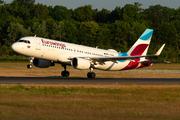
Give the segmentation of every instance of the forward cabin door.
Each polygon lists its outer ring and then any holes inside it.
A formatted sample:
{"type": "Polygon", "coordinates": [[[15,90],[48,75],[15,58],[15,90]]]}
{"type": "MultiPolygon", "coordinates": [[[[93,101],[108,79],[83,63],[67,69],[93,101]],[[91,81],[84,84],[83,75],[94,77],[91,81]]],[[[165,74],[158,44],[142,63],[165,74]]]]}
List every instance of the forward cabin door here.
{"type": "Polygon", "coordinates": [[[41,50],[41,40],[38,38],[36,38],[36,50],[41,50]]]}

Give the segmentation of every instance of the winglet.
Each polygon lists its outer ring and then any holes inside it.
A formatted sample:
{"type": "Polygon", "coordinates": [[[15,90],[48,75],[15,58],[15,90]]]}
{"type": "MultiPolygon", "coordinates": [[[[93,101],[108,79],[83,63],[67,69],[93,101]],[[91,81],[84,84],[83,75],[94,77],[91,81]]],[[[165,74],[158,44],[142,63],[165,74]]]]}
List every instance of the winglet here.
{"type": "Polygon", "coordinates": [[[157,51],[155,55],[158,56],[159,56],[164,48],[165,44],[164,43],[158,51],[157,51]]]}

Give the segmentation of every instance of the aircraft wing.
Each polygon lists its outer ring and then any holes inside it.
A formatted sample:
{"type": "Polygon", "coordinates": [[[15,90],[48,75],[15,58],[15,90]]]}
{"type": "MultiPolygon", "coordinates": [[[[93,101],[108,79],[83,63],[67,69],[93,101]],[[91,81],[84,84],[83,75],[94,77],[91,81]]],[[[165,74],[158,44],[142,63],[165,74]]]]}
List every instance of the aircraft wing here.
{"type": "Polygon", "coordinates": [[[124,60],[132,60],[137,59],[143,57],[155,57],[160,55],[165,45],[166,44],[163,44],[160,49],[156,52],[156,54],[149,55],[135,56],[128,56],[114,57],[93,57],[87,58],[93,60],[94,61],[98,61],[102,62],[109,61],[124,60]]]}

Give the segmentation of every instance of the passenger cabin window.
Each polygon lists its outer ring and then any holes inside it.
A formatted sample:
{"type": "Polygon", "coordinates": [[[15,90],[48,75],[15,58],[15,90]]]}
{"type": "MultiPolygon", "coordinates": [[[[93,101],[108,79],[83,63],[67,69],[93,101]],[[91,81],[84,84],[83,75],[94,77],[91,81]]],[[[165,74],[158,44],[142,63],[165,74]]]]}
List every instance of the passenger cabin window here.
{"type": "Polygon", "coordinates": [[[30,41],[28,40],[20,40],[17,42],[22,42],[30,44],[30,41]]]}

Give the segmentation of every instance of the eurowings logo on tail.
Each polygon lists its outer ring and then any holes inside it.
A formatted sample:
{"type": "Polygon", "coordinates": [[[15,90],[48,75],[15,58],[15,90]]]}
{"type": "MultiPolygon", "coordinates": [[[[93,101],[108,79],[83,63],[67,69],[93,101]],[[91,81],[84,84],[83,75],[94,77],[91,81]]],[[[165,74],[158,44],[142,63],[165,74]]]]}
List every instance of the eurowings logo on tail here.
{"type": "MultiPolygon", "coordinates": [[[[154,30],[150,29],[146,29],[146,30],[134,44],[129,50],[128,52],[122,53],[118,53],[119,58],[120,57],[125,56],[137,56],[146,55],[148,50],[149,46],[152,36],[154,30]]],[[[129,64],[124,68],[121,70],[129,69],[133,69],[137,67],[138,67],[139,63],[139,61],[144,61],[145,59],[145,57],[141,57],[143,58],[138,58],[133,61],[129,61],[129,64]]],[[[119,60],[119,62],[125,62],[125,60],[119,60]]]]}
{"type": "MultiPolygon", "coordinates": [[[[147,51],[149,47],[150,42],[152,37],[153,31],[152,29],[146,29],[146,30],[141,36],[129,50],[128,52],[124,53],[118,53],[119,58],[121,56],[133,56],[146,55],[147,53],[147,51]]],[[[122,62],[121,60],[120,62],[122,62]]]]}
{"type": "Polygon", "coordinates": [[[154,30],[150,29],[146,29],[146,30],[141,36],[130,49],[127,54],[130,56],[141,55],[146,55],[148,50],[149,46],[152,36],[154,30]]]}

